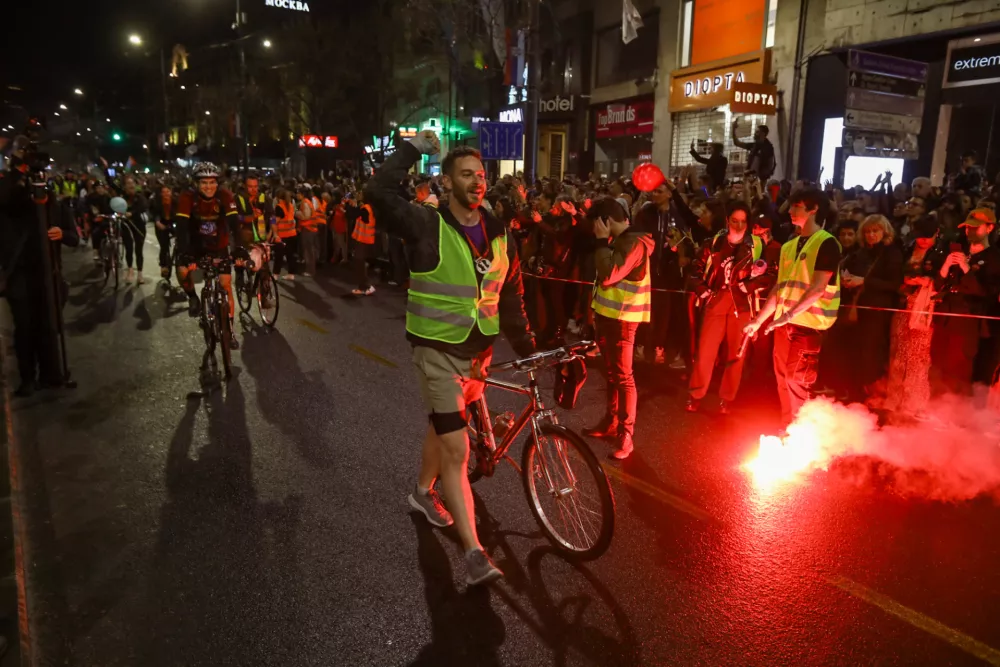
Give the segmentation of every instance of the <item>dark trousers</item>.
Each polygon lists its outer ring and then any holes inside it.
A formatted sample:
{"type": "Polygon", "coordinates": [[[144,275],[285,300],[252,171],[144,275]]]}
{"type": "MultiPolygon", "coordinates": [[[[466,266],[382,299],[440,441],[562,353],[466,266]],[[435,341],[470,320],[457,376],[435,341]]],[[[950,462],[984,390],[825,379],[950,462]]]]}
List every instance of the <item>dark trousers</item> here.
{"type": "Polygon", "coordinates": [[[636,419],[637,393],[633,371],[633,354],[638,323],[627,322],[596,315],[595,320],[597,339],[605,364],[607,384],[607,406],[605,418],[607,422],[618,421],[621,435],[632,436],[636,419]]]}
{"type": "Polygon", "coordinates": [[[982,330],[980,321],[972,318],[943,316],[934,318],[933,336],[931,346],[931,359],[930,380],[932,394],[936,395],[948,393],[967,394],[971,392],[974,370],[974,363],[980,343],[982,330]]]}
{"type": "Polygon", "coordinates": [[[371,286],[368,276],[368,268],[367,264],[368,256],[375,246],[358,242],[354,245],[354,268],[358,289],[365,291],[371,286]]]}
{"type": "Polygon", "coordinates": [[[287,270],[288,274],[295,274],[295,267],[294,267],[298,242],[297,235],[279,239],[283,244],[274,246],[273,250],[274,258],[274,275],[279,277],[282,267],[287,265],[287,270]]]}
{"type": "Polygon", "coordinates": [[[774,335],[774,367],[783,424],[787,425],[791,423],[796,413],[811,396],[811,389],[816,380],[819,356],[825,332],[792,324],[788,324],[775,330],[774,335]]]}
{"type": "Polygon", "coordinates": [[[134,263],[140,273],[143,268],[143,256],[144,244],[146,236],[146,224],[140,220],[137,222],[128,222],[122,225],[122,238],[125,251],[126,266],[131,269],[134,263]]]}
{"type": "Polygon", "coordinates": [[[698,400],[702,399],[708,390],[712,377],[720,347],[724,340],[725,358],[724,372],[719,392],[721,400],[728,402],[735,400],[741,382],[744,360],[738,355],[743,336],[742,330],[750,321],[750,313],[746,312],[737,314],[732,295],[728,290],[714,295],[705,306],[689,389],[691,398],[698,400]]]}
{"type": "Polygon", "coordinates": [[[651,294],[651,322],[644,325],[645,331],[644,346],[651,352],[656,349],[667,348],[672,312],[671,293],[655,291],[651,294]]]}
{"type": "Polygon", "coordinates": [[[327,223],[318,225],[317,254],[317,263],[321,265],[326,264],[329,258],[330,247],[329,232],[327,223]]]}
{"type": "Polygon", "coordinates": [[[171,233],[169,229],[162,230],[156,227],[155,234],[159,247],[159,256],[158,261],[161,269],[166,269],[163,273],[165,277],[169,276],[169,272],[171,265],[171,250],[170,246],[171,238],[171,233]]]}
{"type": "Polygon", "coordinates": [[[402,240],[396,237],[389,236],[389,250],[392,280],[397,284],[401,285],[409,279],[409,271],[405,248],[402,240]]]}
{"type": "Polygon", "coordinates": [[[22,384],[30,384],[39,378],[44,382],[59,383],[59,360],[55,357],[55,342],[50,321],[46,294],[37,285],[24,291],[19,290],[7,297],[13,320],[15,353],[22,384]]]}

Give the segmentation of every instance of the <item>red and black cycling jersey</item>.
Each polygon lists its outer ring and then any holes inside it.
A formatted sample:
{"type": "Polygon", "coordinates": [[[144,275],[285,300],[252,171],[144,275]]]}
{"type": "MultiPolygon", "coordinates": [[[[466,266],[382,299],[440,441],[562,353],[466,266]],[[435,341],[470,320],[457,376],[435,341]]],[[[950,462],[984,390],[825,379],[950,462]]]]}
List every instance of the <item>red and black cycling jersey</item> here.
{"type": "Polygon", "coordinates": [[[219,189],[214,198],[206,199],[194,191],[187,191],[181,194],[177,204],[176,217],[178,234],[186,232],[187,248],[190,253],[211,252],[220,252],[228,249],[230,241],[230,222],[239,214],[232,194],[225,190],[219,189]]]}

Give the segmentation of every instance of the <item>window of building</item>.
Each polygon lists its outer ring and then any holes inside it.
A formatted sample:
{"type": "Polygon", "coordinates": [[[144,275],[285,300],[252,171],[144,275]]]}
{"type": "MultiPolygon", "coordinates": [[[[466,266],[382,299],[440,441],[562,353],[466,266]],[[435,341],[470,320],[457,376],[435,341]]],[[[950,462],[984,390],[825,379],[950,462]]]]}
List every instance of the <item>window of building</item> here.
{"type": "Polygon", "coordinates": [[[765,48],[770,48],[774,46],[778,0],[769,0],[766,19],[766,25],[765,48]]]}
{"type": "MultiPolygon", "coordinates": [[[[734,116],[729,110],[729,105],[716,108],[673,114],[673,137],[670,163],[676,173],[681,167],[693,165],[703,168],[690,154],[691,145],[693,140],[696,152],[707,158],[710,154],[712,143],[722,143],[723,152],[729,163],[727,173],[727,178],[737,178],[742,176],[747,160],[747,151],[736,146],[732,140],[731,126],[734,116]]],[[[739,120],[737,131],[739,138],[744,141],[752,141],[752,136],[758,125],[766,124],[767,116],[741,114],[736,116],[739,120]]]]}
{"type": "Polygon", "coordinates": [[[637,38],[628,44],[623,43],[620,23],[597,32],[597,59],[596,86],[603,86],[650,77],[656,69],[659,43],[659,12],[652,12],[642,16],[643,26],[638,30],[637,38]]]}
{"type": "Polygon", "coordinates": [[[685,0],[682,10],[681,45],[680,61],[682,68],[690,66],[691,52],[691,37],[693,13],[693,8],[694,4],[693,0],[685,0]]]}

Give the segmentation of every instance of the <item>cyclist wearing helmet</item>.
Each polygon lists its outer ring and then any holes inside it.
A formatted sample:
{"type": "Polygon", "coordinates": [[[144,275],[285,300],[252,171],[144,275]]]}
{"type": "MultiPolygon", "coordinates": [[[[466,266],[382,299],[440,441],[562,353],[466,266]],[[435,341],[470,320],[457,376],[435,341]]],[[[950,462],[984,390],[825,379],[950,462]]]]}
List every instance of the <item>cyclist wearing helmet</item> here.
{"type": "MultiPolygon", "coordinates": [[[[182,193],[178,203],[176,215],[177,254],[179,259],[177,270],[178,281],[189,298],[189,314],[193,317],[200,315],[200,303],[195,291],[191,272],[196,268],[198,259],[206,256],[229,258],[230,226],[236,219],[238,212],[231,193],[218,187],[219,170],[213,163],[203,162],[195,166],[193,176],[196,188],[182,193]]],[[[231,273],[220,275],[220,280],[229,297],[230,318],[234,316],[235,301],[232,289],[231,273]]],[[[232,343],[233,350],[239,348],[234,332],[232,343]]]]}

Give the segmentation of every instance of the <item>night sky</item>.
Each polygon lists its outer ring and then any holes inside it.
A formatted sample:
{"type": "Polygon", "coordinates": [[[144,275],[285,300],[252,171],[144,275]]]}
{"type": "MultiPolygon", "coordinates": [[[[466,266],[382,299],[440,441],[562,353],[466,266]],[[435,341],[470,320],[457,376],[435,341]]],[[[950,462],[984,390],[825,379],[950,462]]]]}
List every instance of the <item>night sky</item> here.
{"type": "MultiPolygon", "coordinates": [[[[4,104],[0,111],[0,120],[14,119],[19,111],[10,105],[18,105],[45,116],[56,111],[60,102],[70,105],[98,102],[102,115],[141,117],[142,77],[159,76],[158,48],[166,45],[168,55],[173,44],[182,43],[190,49],[232,38],[237,0],[101,0],[90,2],[51,0],[37,2],[13,1],[4,3],[4,14],[13,20],[5,23],[5,53],[0,62],[0,79],[4,104]],[[141,35],[145,43],[143,48],[132,47],[127,40],[131,32],[141,35]],[[83,100],[72,93],[77,86],[86,93],[83,100]],[[9,86],[21,87],[21,91],[10,90],[9,86]]],[[[248,30],[258,33],[290,16],[302,16],[297,12],[264,6],[264,0],[242,0],[244,12],[248,14],[248,30]]],[[[341,0],[314,0],[309,3],[313,16],[329,13],[341,0]]]]}

